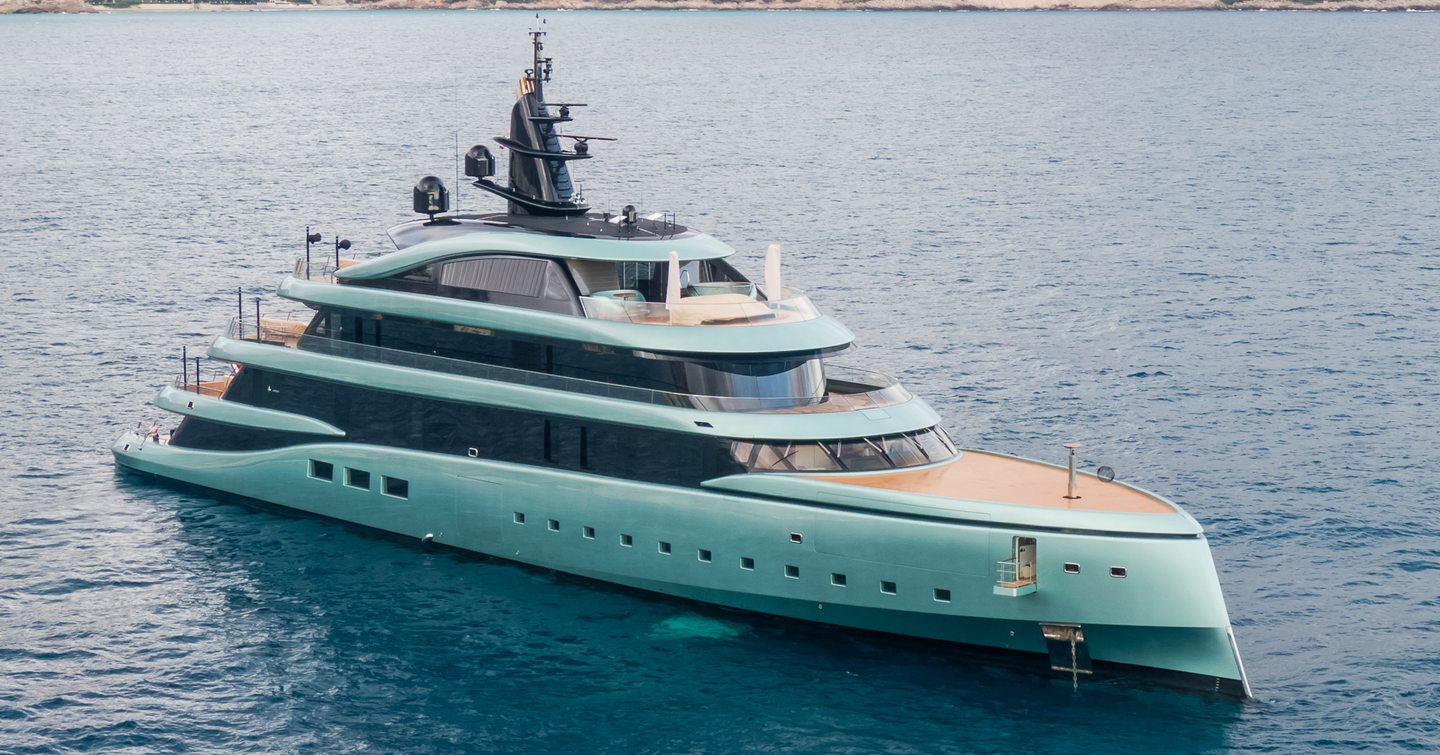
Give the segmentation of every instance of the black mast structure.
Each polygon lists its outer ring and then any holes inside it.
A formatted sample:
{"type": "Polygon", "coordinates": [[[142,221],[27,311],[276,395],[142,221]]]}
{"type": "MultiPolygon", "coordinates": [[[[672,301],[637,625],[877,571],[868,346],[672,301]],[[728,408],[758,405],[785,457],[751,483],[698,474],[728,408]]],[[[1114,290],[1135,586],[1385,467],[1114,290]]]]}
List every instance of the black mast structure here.
{"type": "Polygon", "coordinates": [[[509,136],[495,137],[495,141],[510,153],[508,186],[502,186],[489,179],[495,172],[495,157],[485,145],[476,145],[466,154],[466,175],[476,178],[474,186],[508,199],[508,214],[559,217],[583,216],[590,209],[577,192],[570,175],[569,162],[591,158],[588,142],[592,140],[614,141],[608,138],[559,134],[557,124],[571,122],[571,108],[584,107],[585,103],[547,103],[543,98],[544,84],[550,81],[553,68],[552,58],[543,56],[545,30],[534,30],[529,33],[532,38],[533,58],[532,66],[520,80],[515,104],[512,108],[509,136]],[[565,151],[561,144],[562,137],[574,140],[573,150],[565,151]]]}

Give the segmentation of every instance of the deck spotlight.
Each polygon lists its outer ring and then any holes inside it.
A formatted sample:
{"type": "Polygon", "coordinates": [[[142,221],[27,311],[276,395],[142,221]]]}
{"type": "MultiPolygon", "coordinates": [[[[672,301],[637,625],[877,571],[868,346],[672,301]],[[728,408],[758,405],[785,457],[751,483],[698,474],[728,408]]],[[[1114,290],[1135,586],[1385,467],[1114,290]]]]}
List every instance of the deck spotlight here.
{"type": "Polygon", "coordinates": [[[337,271],[340,267],[340,254],[342,250],[349,250],[351,247],[351,242],[347,239],[342,239],[336,235],[335,242],[335,264],[337,271]]]}
{"type": "Polygon", "coordinates": [[[311,232],[309,225],[306,228],[306,259],[305,274],[307,281],[310,277],[311,266],[310,262],[311,256],[311,248],[312,244],[322,241],[322,234],[318,232],[311,232]]]}
{"type": "Polygon", "coordinates": [[[635,225],[637,221],[638,213],[636,208],[632,205],[627,204],[622,210],[622,223],[625,225],[635,225]]]}

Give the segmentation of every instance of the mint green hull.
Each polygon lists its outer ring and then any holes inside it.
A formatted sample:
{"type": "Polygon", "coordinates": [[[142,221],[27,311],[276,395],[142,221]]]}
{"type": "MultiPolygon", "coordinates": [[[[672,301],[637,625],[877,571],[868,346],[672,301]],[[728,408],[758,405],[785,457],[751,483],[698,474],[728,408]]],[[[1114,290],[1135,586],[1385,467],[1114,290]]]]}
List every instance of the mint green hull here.
{"type": "Polygon", "coordinates": [[[131,431],[116,441],[112,450],[122,467],[446,545],[663,594],[746,610],[880,632],[1045,654],[1041,624],[1080,624],[1093,660],[1189,675],[1193,684],[1244,692],[1243,676],[1207,543],[1202,536],[1138,536],[1074,533],[991,521],[985,524],[944,521],[731,493],[656,485],[543,468],[349,443],[324,443],[255,452],[199,451],[154,443],[131,431]],[[995,594],[994,564],[1007,556],[1015,535],[1038,539],[1036,592],[1018,598],[995,594]],[[371,473],[369,491],[343,484],[346,466],[371,473]],[[405,499],[380,492],[382,475],[408,481],[405,499]],[[312,479],[310,459],[334,464],[335,481],[312,479]],[[1124,564],[1127,578],[1112,578],[1104,565],[1124,564]],[[1065,561],[1088,565],[1080,575],[1063,572],[1065,561]],[[844,587],[833,584],[835,574],[844,574],[844,587]]]}

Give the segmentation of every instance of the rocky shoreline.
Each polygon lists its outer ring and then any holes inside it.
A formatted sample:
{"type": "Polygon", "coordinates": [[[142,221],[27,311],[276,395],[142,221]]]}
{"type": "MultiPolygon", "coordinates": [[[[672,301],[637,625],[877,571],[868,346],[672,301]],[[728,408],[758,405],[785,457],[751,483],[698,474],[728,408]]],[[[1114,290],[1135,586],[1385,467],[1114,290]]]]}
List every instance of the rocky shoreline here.
{"type": "Polygon", "coordinates": [[[174,12],[279,11],[497,9],[524,10],[724,10],[859,11],[992,11],[1077,10],[1106,11],[1219,10],[1392,11],[1440,11],[1440,0],[1196,0],[535,0],[508,2],[501,0],[368,0],[357,2],[342,0],[315,0],[309,3],[267,2],[244,4],[135,3],[119,0],[115,4],[92,5],[83,0],[0,0],[0,13],[174,12]]]}

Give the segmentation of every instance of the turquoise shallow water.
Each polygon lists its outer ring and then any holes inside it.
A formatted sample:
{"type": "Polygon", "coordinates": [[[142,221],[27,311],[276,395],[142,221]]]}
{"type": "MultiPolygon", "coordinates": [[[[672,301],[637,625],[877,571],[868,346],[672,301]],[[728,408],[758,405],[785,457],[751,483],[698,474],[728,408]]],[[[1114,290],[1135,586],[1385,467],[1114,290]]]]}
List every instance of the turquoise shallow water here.
{"type": "Polygon", "coordinates": [[[765,243],[786,242],[790,280],[855,329],[863,349],[848,361],[896,373],[932,401],[962,444],[1060,460],[1059,443],[1083,440],[1087,461],[1182,502],[1207,528],[1258,702],[1242,705],[1121,682],[1082,686],[936,648],[693,607],[120,477],[106,449],[121,427],[155,416],[145,402],[172,370],[182,344],[197,348],[229,318],[234,285],[264,297],[291,265],[305,224],[349,236],[361,254],[384,249],[383,226],[408,218],[409,185],[427,171],[450,176],[456,129],[463,148],[500,132],[525,50],[526,13],[252,13],[0,18],[0,480],[0,751],[599,750],[1015,751],[1428,750],[1440,747],[1440,457],[1435,365],[1440,349],[1440,14],[1084,13],[1080,14],[558,13],[550,16],[558,95],[591,103],[576,131],[622,137],[576,172],[597,206],[669,209],[737,246],[741,268],[757,276],[765,243]]]}

